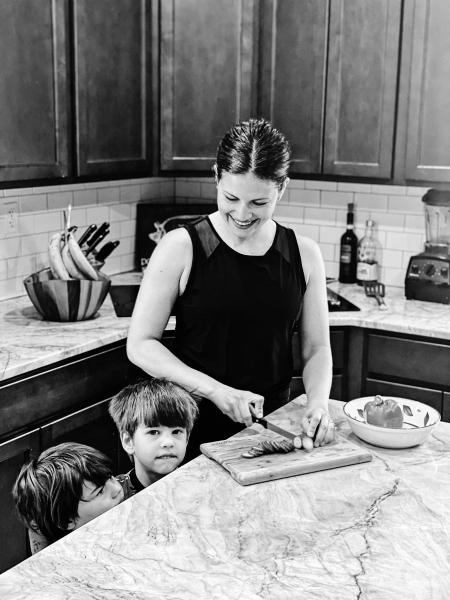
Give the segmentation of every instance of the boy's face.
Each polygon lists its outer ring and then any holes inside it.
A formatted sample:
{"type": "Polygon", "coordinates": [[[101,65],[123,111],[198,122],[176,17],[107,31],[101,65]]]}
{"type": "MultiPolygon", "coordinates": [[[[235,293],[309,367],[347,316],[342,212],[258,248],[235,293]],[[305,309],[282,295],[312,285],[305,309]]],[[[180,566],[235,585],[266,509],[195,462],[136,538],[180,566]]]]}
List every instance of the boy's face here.
{"type": "Polygon", "coordinates": [[[78,516],[69,526],[70,530],[76,529],[112,508],[122,502],[124,498],[124,492],[122,487],[115,477],[109,477],[103,486],[97,486],[92,482],[85,480],[83,486],[83,491],[82,496],[78,504],[78,516]]]}
{"type": "Polygon", "coordinates": [[[138,475],[144,473],[148,479],[148,484],[171,472],[179,466],[185,456],[187,441],[187,432],[185,428],[164,426],[150,427],[141,424],[137,428],[132,438],[126,432],[122,436],[122,442],[125,450],[134,457],[135,468],[138,475]]]}

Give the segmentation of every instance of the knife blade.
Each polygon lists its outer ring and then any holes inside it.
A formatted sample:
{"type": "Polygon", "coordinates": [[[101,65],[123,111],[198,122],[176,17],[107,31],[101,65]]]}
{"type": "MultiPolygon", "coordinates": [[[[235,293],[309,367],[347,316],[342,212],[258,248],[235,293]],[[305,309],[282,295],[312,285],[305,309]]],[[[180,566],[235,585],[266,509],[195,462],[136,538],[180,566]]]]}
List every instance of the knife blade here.
{"type": "Polygon", "coordinates": [[[96,260],[100,261],[104,261],[120,243],[119,239],[114,241],[110,241],[106,243],[99,249],[95,255],[96,260]]]}
{"type": "Polygon", "coordinates": [[[269,421],[264,418],[256,417],[252,415],[253,422],[262,425],[265,429],[270,430],[290,440],[294,440],[301,437],[301,434],[295,434],[280,427],[269,421]]]}

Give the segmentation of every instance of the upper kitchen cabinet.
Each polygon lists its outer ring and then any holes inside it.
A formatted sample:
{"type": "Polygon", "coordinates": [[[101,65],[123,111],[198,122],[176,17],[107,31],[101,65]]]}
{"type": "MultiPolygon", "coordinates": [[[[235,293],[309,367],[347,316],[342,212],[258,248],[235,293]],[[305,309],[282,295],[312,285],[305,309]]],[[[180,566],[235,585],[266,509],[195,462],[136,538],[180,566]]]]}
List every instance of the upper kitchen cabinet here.
{"type": "Polygon", "coordinates": [[[291,173],[301,173],[382,178],[390,179],[393,159],[394,126],[400,31],[401,0],[378,0],[372,3],[356,0],[266,0],[262,4],[262,21],[260,47],[259,112],[287,134],[292,144],[292,158],[291,173]]]}
{"type": "Polygon", "coordinates": [[[325,117],[323,174],[353,176],[389,179],[392,175],[395,119],[401,14],[401,0],[379,0],[375,2],[356,0],[330,0],[330,26],[325,117]]]}
{"type": "Polygon", "coordinates": [[[153,102],[152,79],[153,69],[152,60],[157,62],[151,47],[156,43],[157,28],[152,32],[152,26],[157,20],[156,14],[152,15],[150,1],[143,0],[73,0],[74,46],[74,82],[75,96],[77,175],[147,175],[151,173],[152,160],[153,102]]]}
{"type": "Polygon", "coordinates": [[[68,21],[67,0],[1,0],[0,9],[0,181],[23,180],[38,178],[65,177],[68,173],[69,153],[68,130],[68,21]]]}
{"type": "Polygon", "coordinates": [[[319,173],[321,169],[321,149],[323,132],[322,123],[325,88],[326,54],[328,34],[328,0],[265,0],[261,5],[261,23],[259,77],[259,94],[258,113],[271,121],[289,137],[292,146],[291,173],[319,173]]]}
{"type": "Polygon", "coordinates": [[[398,168],[399,180],[415,182],[450,182],[450,138],[447,125],[450,121],[450,38],[449,34],[450,12],[450,3],[446,0],[405,0],[402,75],[400,90],[398,145],[398,168]]]}
{"type": "Polygon", "coordinates": [[[161,169],[169,170],[210,171],[215,158],[217,146],[225,131],[236,122],[251,117],[256,99],[252,95],[256,87],[255,48],[257,25],[257,1],[249,0],[162,0],[161,5],[161,169]]]}

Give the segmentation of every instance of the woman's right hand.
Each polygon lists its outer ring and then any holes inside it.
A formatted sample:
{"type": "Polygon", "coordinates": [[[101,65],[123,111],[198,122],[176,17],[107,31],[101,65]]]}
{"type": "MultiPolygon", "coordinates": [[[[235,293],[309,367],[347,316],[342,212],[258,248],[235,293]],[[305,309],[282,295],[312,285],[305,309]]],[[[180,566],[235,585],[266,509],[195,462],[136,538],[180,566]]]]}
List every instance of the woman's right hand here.
{"type": "Polygon", "coordinates": [[[210,400],[225,414],[234,421],[245,424],[247,427],[253,424],[252,413],[257,417],[262,417],[264,400],[263,396],[248,391],[236,389],[223,384],[219,384],[210,396],[210,400]]]}

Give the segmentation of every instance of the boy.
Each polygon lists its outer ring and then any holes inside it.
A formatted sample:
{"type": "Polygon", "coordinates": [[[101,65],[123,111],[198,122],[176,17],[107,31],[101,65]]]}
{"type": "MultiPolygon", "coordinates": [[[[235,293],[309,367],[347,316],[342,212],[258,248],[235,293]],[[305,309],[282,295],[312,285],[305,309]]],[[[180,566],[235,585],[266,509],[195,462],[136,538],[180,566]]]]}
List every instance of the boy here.
{"type": "Polygon", "coordinates": [[[177,468],[184,459],[187,444],[193,425],[198,413],[198,406],[189,393],[179,386],[168,381],[154,378],[143,380],[127,386],[110,401],[109,412],[118,429],[122,445],[134,464],[134,468],[128,473],[120,477],[122,484],[131,496],[177,468]]]}
{"type": "Polygon", "coordinates": [[[33,554],[110,509],[124,500],[125,496],[124,489],[117,479],[113,477],[110,460],[103,454],[92,447],[75,443],[61,443],[42,452],[40,456],[23,466],[13,488],[13,497],[19,517],[29,531],[30,545],[33,554]]]}

